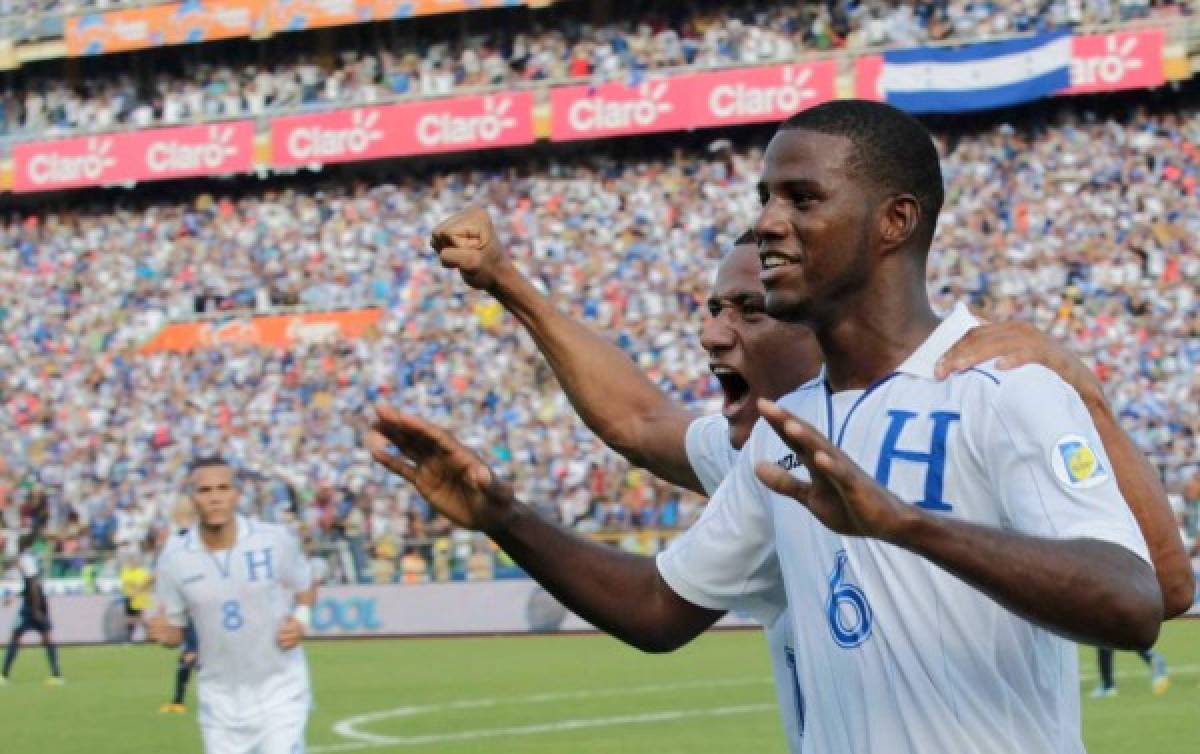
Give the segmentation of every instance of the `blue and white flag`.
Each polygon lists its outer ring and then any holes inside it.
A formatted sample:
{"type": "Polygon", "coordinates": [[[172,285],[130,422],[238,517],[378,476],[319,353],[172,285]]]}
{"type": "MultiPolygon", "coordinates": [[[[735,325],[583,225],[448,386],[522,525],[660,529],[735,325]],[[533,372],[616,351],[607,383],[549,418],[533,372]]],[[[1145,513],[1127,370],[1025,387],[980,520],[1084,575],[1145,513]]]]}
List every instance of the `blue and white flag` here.
{"type": "Polygon", "coordinates": [[[1070,86],[1071,34],[1067,31],[1044,34],[1029,38],[983,43],[954,48],[923,48],[885,52],[880,85],[888,103],[911,113],[956,112],[1002,107],[1046,97],[1070,86]]]}

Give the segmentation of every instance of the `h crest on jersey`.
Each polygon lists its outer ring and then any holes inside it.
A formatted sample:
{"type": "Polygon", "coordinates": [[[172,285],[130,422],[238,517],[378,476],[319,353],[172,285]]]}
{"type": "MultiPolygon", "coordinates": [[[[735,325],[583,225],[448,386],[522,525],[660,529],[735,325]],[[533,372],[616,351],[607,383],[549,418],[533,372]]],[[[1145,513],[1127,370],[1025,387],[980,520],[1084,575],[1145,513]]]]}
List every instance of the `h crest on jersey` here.
{"type": "Polygon", "coordinates": [[[953,509],[952,505],[943,499],[946,461],[946,447],[951,425],[962,420],[959,412],[943,411],[934,411],[921,418],[933,424],[929,447],[925,450],[899,447],[907,424],[919,416],[916,412],[898,409],[892,409],[887,412],[890,422],[884,438],[874,476],[881,486],[887,487],[890,480],[893,466],[898,461],[925,465],[925,480],[922,498],[913,502],[916,506],[932,511],[947,512],[953,509]]]}

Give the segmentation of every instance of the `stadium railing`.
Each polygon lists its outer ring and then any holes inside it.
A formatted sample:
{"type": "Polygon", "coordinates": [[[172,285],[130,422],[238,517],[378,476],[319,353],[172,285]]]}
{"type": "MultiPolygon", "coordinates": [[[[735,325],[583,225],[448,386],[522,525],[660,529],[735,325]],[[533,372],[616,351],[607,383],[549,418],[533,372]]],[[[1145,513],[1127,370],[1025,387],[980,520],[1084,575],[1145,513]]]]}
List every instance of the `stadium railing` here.
{"type": "MultiPolygon", "coordinates": [[[[521,578],[526,578],[525,573],[481,535],[460,532],[453,536],[406,539],[400,545],[373,543],[340,537],[310,551],[310,557],[324,562],[323,582],[330,584],[407,584],[521,578]]],[[[44,552],[35,553],[49,594],[107,594],[120,592],[119,576],[121,556],[117,549],[67,554],[44,552]]],[[[589,538],[638,554],[655,555],[683,531],[675,529],[597,531],[586,534],[589,538]]],[[[16,557],[0,557],[0,597],[6,580],[10,589],[16,586],[16,557]]]]}

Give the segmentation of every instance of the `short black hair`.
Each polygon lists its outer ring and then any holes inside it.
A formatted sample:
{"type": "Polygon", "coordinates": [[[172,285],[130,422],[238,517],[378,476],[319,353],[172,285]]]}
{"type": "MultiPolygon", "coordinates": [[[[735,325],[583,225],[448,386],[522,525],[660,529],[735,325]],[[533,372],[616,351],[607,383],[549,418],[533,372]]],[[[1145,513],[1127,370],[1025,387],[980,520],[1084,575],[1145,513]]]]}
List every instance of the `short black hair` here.
{"type": "Polygon", "coordinates": [[[747,229],[744,233],[739,236],[733,246],[753,245],[757,245],[757,238],[752,229],[747,229]]]}
{"type": "Polygon", "coordinates": [[[195,458],[189,463],[188,470],[189,475],[200,469],[223,466],[232,468],[232,465],[223,458],[219,456],[204,456],[195,458]]]}
{"type": "Polygon", "coordinates": [[[938,152],[928,131],[915,119],[897,108],[879,102],[852,99],[831,101],[794,114],[780,126],[780,131],[797,129],[842,136],[850,140],[854,149],[850,169],[886,191],[912,194],[919,203],[926,243],[932,239],[938,214],[944,202],[944,188],[938,152]]]}

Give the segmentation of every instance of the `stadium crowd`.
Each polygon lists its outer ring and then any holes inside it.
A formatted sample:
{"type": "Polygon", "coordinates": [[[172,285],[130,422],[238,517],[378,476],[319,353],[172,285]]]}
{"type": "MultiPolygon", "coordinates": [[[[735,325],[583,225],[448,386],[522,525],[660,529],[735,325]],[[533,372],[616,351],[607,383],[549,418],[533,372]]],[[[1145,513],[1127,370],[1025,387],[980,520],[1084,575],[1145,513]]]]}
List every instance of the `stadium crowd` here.
{"type": "MultiPolygon", "coordinates": [[[[715,260],[755,217],[760,150],[718,142],[712,150],[655,160],[578,157],[536,167],[412,176],[385,184],[337,182],[260,190],[239,198],[200,195],[195,201],[8,215],[0,226],[0,528],[10,557],[20,531],[36,531],[41,549],[67,557],[132,550],[166,536],[179,498],[184,465],[192,456],[219,451],[240,464],[248,489],[246,505],[268,519],[293,521],[314,548],[336,548],[335,578],[416,580],[484,569],[486,544],[454,531],[406,486],[371,464],[359,444],[359,422],[376,400],[392,401],[452,427],[549,515],[580,528],[614,533],[629,547],[656,546],[637,533],[687,525],[702,503],[619,461],[581,425],[530,341],[497,305],[440,269],[425,243],[437,220],[473,201],[496,207],[502,233],[520,265],[567,310],[613,337],[661,386],[701,411],[720,401],[697,338],[715,260]],[[372,306],[385,310],[377,328],[355,342],[317,342],[282,350],[232,344],[185,354],[139,354],[136,347],[170,320],[277,310],[286,304],[311,309],[372,306]]],[[[1028,319],[1058,336],[1093,365],[1138,443],[1165,468],[1171,494],[1200,511],[1200,143],[1200,109],[1190,106],[1107,121],[1063,103],[1052,120],[939,131],[948,191],[929,279],[939,307],[967,299],[990,317],[1028,319]]]]}
{"type": "Polygon", "coordinates": [[[471,31],[469,14],[462,19],[467,30],[453,40],[418,37],[387,43],[354,41],[326,59],[290,49],[269,64],[217,64],[205,57],[181,55],[152,68],[142,79],[130,73],[87,75],[75,82],[55,71],[44,74],[18,71],[0,95],[0,133],[38,136],[88,130],[180,124],[209,118],[252,117],[267,113],[341,104],[367,104],[399,98],[441,96],[458,90],[573,79],[638,81],[647,71],[664,68],[724,66],[793,59],[803,51],[888,46],[910,47],[948,39],[971,40],[1024,31],[1070,27],[1143,17],[1155,13],[1184,13],[1191,7],[1185,0],[922,0],[904,3],[846,0],[801,4],[769,0],[749,4],[693,0],[688,3],[660,3],[656,12],[644,8],[637,18],[592,26],[568,11],[533,16],[533,29],[510,33],[503,30],[471,31]]]}

